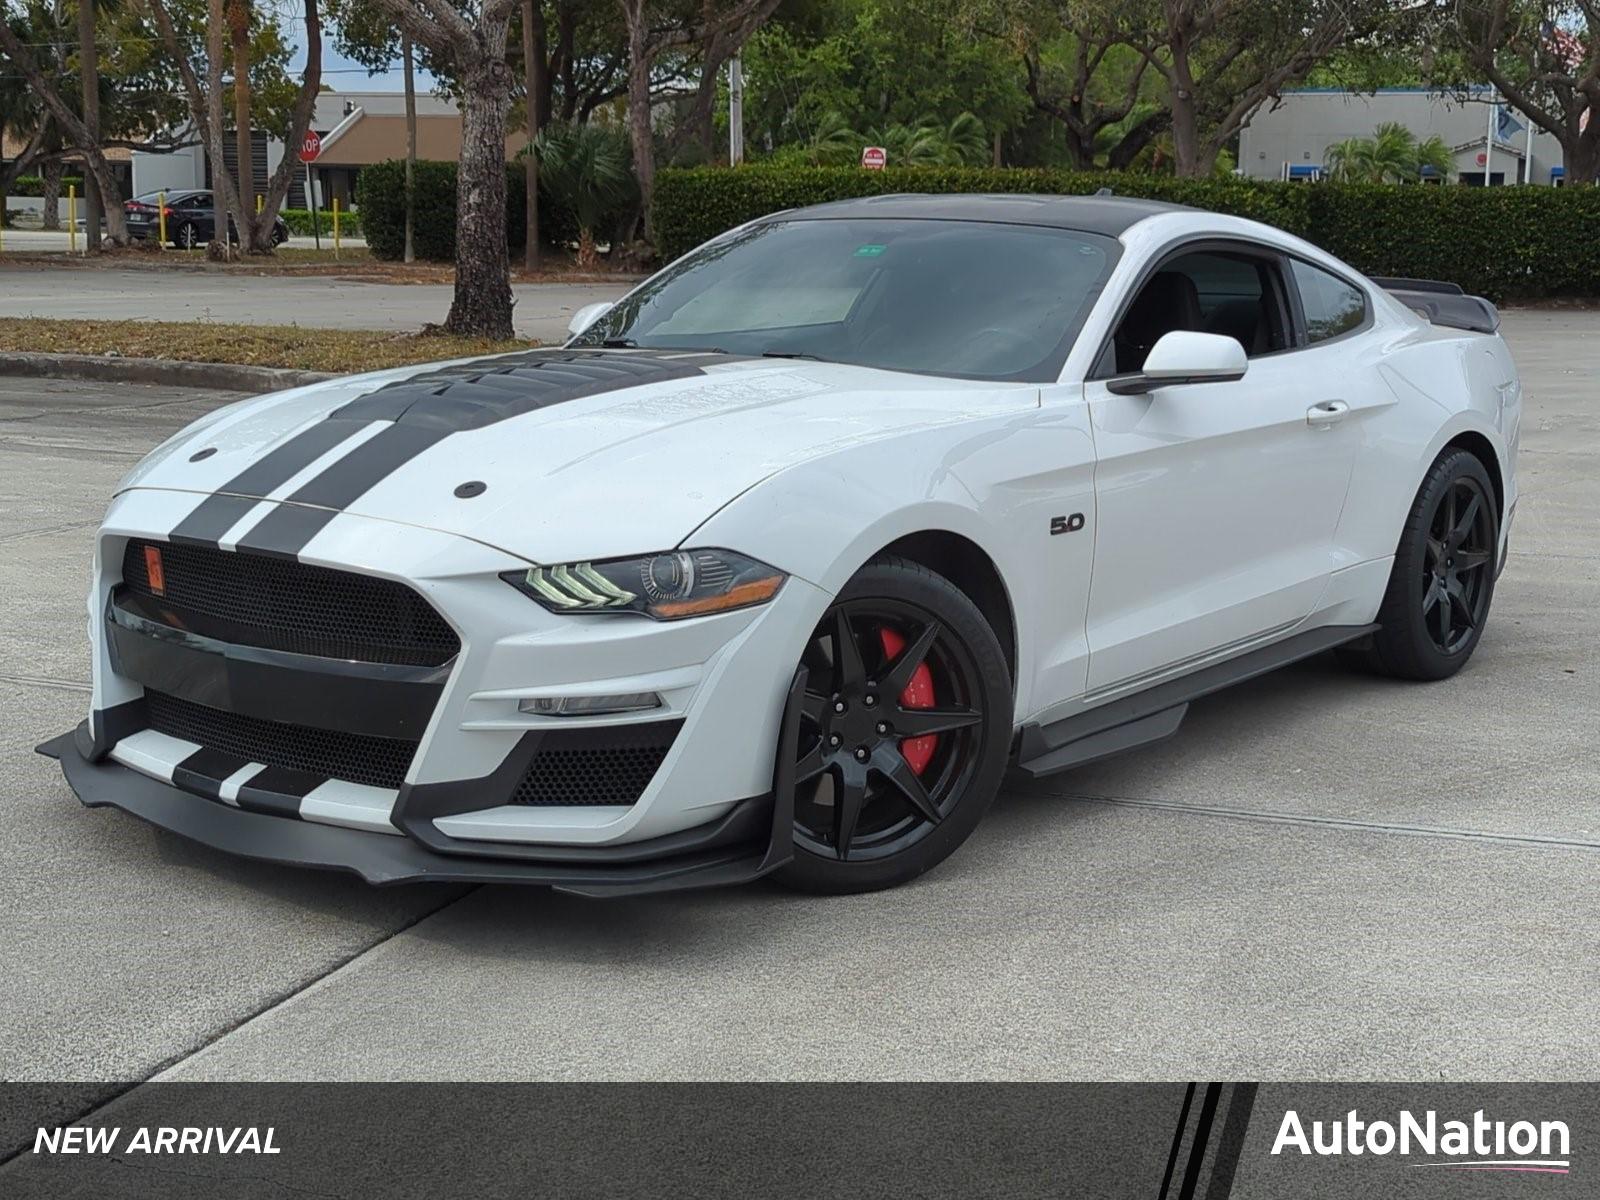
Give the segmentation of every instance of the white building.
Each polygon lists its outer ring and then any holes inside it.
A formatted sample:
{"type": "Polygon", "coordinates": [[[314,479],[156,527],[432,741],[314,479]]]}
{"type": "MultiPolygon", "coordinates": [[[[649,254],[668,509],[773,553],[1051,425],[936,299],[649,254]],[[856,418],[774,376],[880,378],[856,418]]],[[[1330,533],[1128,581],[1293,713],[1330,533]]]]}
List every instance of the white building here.
{"type": "Polygon", "coordinates": [[[1530,142],[1530,122],[1513,108],[1493,104],[1497,97],[1486,87],[1478,87],[1464,97],[1448,92],[1418,88],[1383,88],[1372,94],[1317,88],[1289,91],[1257,113],[1240,135],[1239,171],[1247,177],[1263,179],[1302,179],[1319,177],[1328,146],[1352,137],[1371,137],[1378,125],[1395,121],[1410,130],[1421,141],[1437,134],[1453,151],[1457,181],[1470,185],[1483,185],[1486,165],[1491,186],[1525,182],[1544,185],[1560,184],[1563,176],[1561,147],[1553,136],[1535,129],[1530,142]],[[1491,121],[1497,126],[1489,138],[1491,121]]]}

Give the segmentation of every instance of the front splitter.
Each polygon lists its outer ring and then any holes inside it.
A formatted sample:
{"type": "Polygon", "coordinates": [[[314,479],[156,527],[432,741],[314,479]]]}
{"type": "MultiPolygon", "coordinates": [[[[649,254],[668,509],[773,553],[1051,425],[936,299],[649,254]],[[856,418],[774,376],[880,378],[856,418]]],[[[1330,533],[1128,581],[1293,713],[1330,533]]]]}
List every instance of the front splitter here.
{"type": "MultiPolygon", "coordinates": [[[[593,848],[551,847],[552,861],[438,854],[406,836],[369,832],[248,811],[197,796],[110,760],[90,761],[83,748],[89,744],[86,725],[40,745],[37,752],[58,760],[68,783],[85,807],[116,807],[151,824],[210,847],[247,858],[309,868],[350,872],[375,885],[440,882],[536,884],[575,894],[610,897],[735,884],[750,881],[775,869],[792,854],[792,806],[775,805],[770,797],[753,798],[742,805],[764,805],[770,815],[761,823],[768,832],[761,840],[703,846],[689,853],[670,853],[669,847],[682,850],[682,838],[666,839],[662,858],[643,857],[648,842],[593,848]],[[772,833],[782,822],[782,837],[772,833]]],[[[718,826],[749,828],[749,823],[725,820],[718,826]]]]}

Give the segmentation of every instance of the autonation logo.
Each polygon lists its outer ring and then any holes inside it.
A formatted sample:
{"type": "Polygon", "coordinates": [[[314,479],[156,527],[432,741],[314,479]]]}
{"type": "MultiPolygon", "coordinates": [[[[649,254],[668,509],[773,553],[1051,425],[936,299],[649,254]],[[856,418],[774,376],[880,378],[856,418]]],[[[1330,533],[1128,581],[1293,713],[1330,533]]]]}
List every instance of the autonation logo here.
{"type": "Polygon", "coordinates": [[[1477,1171],[1569,1174],[1570,1132],[1564,1121],[1491,1121],[1481,1109],[1473,1113],[1470,1120],[1443,1120],[1431,1109],[1420,1116],[1402,1109],[1395,1120],[1364,1120],[1356,1110],[1350,1110],[1342,1120],[1304,1122],[1297,1110],[1286,1110],[1271,1152],[1274,1156],[1296,1151],[1305,1156],[1373,1155],[1422,1156],[1460,1161],[1416,1162],[1407,1166],[1477,1171]]]}

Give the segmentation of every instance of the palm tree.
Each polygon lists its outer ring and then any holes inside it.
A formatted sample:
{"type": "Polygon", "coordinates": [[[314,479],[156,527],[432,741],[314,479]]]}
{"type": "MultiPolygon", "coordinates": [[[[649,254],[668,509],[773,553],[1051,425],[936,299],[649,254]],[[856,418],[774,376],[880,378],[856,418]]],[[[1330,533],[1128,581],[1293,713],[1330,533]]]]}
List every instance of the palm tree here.
{"type": "Polygon", "coordinates": [[[896,123],[867,130],[863,144],[880,146],[885,148],[890,166],[953,166],[981,164],[990,153],[983,124],[971,112],[962,112],[947,125],[941,125],[934,116],[923,116],[912,124],[896,123]]]}
{"type": "Polygon", "coordinates": [[[632,200],[636,186],[630,163],[628,136],[620,130],[589,124],[552,123],[542,130],[533,145],[538,158],[540,185],[555,204],[572,212],[579,229],[578,266],[590,268],[598,259],[594,231],[609,214],[632,200]]]}
{"type": "Polygon", "coordinates": [[[1411,131],[1397,122],[1388,122],[1379,125],[1374,132],[1372,162],[1377,182],[1402,183],[1415,181],[1419,173],[1416,157],[1417,139],[1411,131]]]}
{"type": "Polygon", "coordinates": [[[1437,135],[1433,135],[1417,143],[1416,150],[1416,159],[1420,173],[1438,178],[1442,181],[1448,181],[1454,169],[1454,157],[1448,145],[1437,135]]]}
{"type": "Polygon", "coordinates": [[[813,166],[837,166],[852,165],[860,155],[861,139],[837,111],[830,111],[823,115],[801,151],[801,156],[806,163],[813,166]]]}
{"type": "Polygon", "coordinates": [[[1330,179],[1341,182],[1408,184],[1421,182],[1423,166],[1431,167],[1438,175],[1448,175],[1452,164],[1452,153],[1439,137],[1433,136],[1421,143],[1409,129],[1398,123],[1390,122],[1379,125],[1371,138],[1353,137],[1328,146],[1324,158],[1325,172],[1330,179]]]}

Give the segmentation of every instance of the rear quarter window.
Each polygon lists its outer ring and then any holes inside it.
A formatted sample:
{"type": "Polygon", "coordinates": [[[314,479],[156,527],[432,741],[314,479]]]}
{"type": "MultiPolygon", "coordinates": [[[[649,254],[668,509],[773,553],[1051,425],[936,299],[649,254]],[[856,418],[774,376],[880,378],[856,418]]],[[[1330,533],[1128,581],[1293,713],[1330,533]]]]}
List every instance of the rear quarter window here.
{"type": "Polygon", "coordinates": [[[1334,338],[1359,328],[1366,319],[1366,297],[1359,289],[1330,273],[1296,259],[1291,261],[1292,272],[1300,295],[1308,342],[1314,344],[1334,338]]]}

